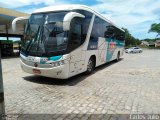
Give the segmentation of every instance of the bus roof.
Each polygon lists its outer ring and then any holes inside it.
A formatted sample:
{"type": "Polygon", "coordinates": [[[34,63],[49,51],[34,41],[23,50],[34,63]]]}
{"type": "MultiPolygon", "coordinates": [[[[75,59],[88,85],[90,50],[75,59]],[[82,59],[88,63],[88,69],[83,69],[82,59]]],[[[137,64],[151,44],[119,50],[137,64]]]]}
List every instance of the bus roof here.
{"type": "Polygon", "coordinates": [[[67,11],[76,10],[76,9],[88,11],[94,14],[104,20],[108,22],[117,28],[123,31],[124,33],[124,30],[114,24],[114,23],[107,19],[99,13],[95,11],[89,7],[85,5],[72,4],[70,5],[65,5],[51,6],[38,9],[32,13],[41,13],[55,11],[67,11]]]}

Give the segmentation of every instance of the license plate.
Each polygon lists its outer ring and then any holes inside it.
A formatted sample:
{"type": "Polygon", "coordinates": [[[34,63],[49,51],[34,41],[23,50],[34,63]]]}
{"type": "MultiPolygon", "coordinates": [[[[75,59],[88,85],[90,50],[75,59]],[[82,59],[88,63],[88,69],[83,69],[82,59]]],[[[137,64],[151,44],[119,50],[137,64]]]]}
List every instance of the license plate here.
{"type": "Polygon", "coordinates": [[[33,69],[33,73],[37,74],[41,74],[41,71],[36,69],[33,69]]]}

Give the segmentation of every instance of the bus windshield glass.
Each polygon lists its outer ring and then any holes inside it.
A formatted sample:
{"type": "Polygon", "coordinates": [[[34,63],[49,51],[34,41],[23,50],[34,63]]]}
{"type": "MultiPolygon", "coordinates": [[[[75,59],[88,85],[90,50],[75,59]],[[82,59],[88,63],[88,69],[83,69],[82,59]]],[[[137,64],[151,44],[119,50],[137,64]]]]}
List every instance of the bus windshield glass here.
{"type": "Polygon", "coordinates": [[[23,52],[28,55],[35,56],[44,56],[49,57],[47,56],[52,56],[58,53],[61,54],[67,49],[68,39],[67,31],[63,31],[63,22],[64,16],[68,13],[66,12],[58,12],[56,13],[46,13],[32,14],[26,25],[24,34],[24,38],[22,41],[22,52],[23,52]]]}

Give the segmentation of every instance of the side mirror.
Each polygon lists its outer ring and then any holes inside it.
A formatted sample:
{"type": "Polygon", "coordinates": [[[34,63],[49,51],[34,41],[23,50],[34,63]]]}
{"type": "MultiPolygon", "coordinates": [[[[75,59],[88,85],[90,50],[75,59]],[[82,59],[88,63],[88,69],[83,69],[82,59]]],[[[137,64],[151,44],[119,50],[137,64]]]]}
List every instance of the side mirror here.
{"type": "Polygon", "coordinates": [[[19,17],[15,18],[12,22],[12,29],[14,33],[16,30],[16,22],[19,21],[25,20],[29,19],[29,16],[24,16],[26,17],[19,17]]]}
{"type": "Polygon", "coordinates": [[[70,30],[70,26],[71,20],[75,17],[85,18],[85,16],[79,13],[73,12],[68,12],[70,13],[66,14],[63,20],[63,30],[65,31],[70,30]]]}

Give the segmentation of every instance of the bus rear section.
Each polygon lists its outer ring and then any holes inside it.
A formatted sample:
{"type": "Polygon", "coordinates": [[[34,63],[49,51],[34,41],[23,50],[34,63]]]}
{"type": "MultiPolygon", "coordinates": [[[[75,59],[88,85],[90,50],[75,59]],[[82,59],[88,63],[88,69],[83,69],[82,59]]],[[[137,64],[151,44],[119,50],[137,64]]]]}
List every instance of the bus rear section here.
{"type": "MultiPolygon", "coordinates": [[[[119,28],[116,27],[107,21],[98,16],[95,15],[89,40],[87,50],[87,56],[95,55],[96,57],[96,66],[102,65],[103,64],[107,62],[109,62],[113,60],[117,60],[118,61],[123,54],[124,52],[124,39],[125,35],[124,31],[119,28]]],[[[90,59],[89,57],[88,59],[90,59]]]]}

